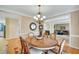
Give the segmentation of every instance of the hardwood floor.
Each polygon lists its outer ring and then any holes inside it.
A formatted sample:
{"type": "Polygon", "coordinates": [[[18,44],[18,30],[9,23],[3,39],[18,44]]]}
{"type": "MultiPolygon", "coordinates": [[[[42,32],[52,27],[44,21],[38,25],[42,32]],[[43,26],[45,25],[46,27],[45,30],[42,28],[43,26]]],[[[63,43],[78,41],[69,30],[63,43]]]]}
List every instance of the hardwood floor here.
{"type": "Polygon", "coordinates": [[[68,43],[66,42],[64,47],[64,51],[70,54],[79,54],[79,49],[77,49],[70,47],[68,43]]]}

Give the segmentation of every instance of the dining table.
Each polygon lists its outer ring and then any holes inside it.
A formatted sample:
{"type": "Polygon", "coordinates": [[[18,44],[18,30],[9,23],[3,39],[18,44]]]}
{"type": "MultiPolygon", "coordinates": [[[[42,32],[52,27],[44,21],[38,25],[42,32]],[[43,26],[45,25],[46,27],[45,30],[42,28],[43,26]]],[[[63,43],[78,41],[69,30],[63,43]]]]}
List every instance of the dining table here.
{"type": "Polygon", "coordinates": [[[48,54],[48,50],[55,48],[55,47],[58,43],[57,40],[54,40],[49,37],[43,37],[41,38],[35,37],[31,39],[27,38],[29,39],[26,40],[28,43],[29,44],[34,48],[42,50],[45,54],[48,54]]]}

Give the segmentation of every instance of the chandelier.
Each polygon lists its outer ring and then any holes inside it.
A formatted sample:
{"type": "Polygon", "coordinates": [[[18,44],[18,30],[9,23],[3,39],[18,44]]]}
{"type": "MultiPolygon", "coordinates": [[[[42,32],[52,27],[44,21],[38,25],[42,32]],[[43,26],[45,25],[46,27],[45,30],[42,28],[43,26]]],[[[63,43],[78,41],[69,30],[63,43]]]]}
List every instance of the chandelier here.
{"type": "Polygon", "coordinates": [[[39,7],[38,11],[39,10],[37,15],[35,16],[34,17],[35,20],[40,22],[44,20],[46,17],[44,16],[42,16],[42,14],[40,10],[41,6],[42,5],[38,5],[38,9],[39,7]]]}

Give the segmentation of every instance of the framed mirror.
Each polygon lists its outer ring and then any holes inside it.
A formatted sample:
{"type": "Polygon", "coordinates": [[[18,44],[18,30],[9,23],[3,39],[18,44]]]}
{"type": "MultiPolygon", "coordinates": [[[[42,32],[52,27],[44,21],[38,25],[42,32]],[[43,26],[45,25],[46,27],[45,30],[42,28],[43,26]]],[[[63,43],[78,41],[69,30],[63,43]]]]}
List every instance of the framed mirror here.
{"type": "Polygon", "coordinates": [[[32,22],[30,25],[30,29],[32,30],[36,30],[37,26],[36,23],[32,22]]]}

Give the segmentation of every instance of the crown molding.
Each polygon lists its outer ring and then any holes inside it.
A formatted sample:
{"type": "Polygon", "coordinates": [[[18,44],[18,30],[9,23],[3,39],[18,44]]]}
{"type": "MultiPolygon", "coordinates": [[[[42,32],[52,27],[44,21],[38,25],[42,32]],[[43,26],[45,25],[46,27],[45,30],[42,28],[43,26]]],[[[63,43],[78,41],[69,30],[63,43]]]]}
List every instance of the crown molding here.
{"type": "MultiPolygon", "coordinates": [[[[19,12],[6,9],[0,9],[1,12],[4,12],[14,14],[22,16],[26,16],[34,18],[32,16],[19,12]]],[[[68,11],[56,14],[52,16],[47,18],[46,20],[48,20],[56,17],[61,15],[70,14],[72,12],[79,10],[79,8],[75,9],[68,11]]]]}
{"type": "Polygon", "coordinates": [[[18,12],[10,10],[4,9],[0,9],[0,12],[13,14],[15,15],[22,16],[26,16],[31,17],[31,16],[18,12]]]}
{"type": "Polygon", "coordinates": [[[53,16],[47,18],[47,20],[58,17],[59,16],[60,16],[72,13],[72,12],[77,11],[79,10],[79,8],[78,8],[76,9],[75,9],[68,11],[56,14],[53,16]]]}

